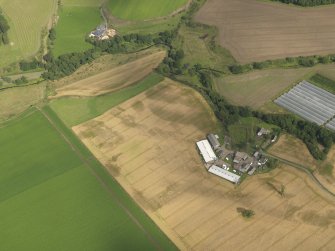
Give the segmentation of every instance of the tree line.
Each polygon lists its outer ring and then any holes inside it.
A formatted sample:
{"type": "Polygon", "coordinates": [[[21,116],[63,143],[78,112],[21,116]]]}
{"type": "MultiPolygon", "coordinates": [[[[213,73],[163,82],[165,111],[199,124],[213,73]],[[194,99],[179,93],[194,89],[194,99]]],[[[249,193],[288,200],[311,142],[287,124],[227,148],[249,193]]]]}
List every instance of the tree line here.
{"type": "MultiPolygon", "coordinates": [[[[335,141],[335,133],[325,128],[319,126],[314,123],[300,119],[293,115],[289,114],[269,114],[252,110],[248,107],[231,105],[219,94],[206,86],[196,86],[195,88],[211,103],[217,118],[223,123],[224,127],[228,128],[228,126],[237,122],[242,117],[255,117],[267,123],[278,126],[282,130],[300,139],[305,143],[311,154],[316,159],[321,160],[325,159],[332,145],[335,141]],[[319,145],[324,149],[320,149],[319,145]]],[[[207,78],[211,78],[210,73],[207,73],[207,78]]]]}
{"type": "MultiPolygon", "coordinates": [[[[223,126],[228,130],[228,126],[238,122],[241,117],[255,117],[267,123],[278,126],[282,130],[302,140],[306,145],[312,156],[316,159],[321,160],[325,159],[330,148],[335,141],[335,133],[325,128],[319,126],[314,123],[300,119],[293,115],[287,114],[269,114],[253,110],[248,107],[231,105],[219,94],[212,88],[213,84],[213,75],[215,76],[215,72],[203,68],[200,64],[197,64],[187,70],[192,72],[198,79],[201,85],[196,85],[181,81],[194,88],[204,96],[208,100],[212,107],[217,118],[221,121],[223,126]],[[319,146],[320,144],[323,147],[322,151],[319,146]]],[[[158,68],[157,70],[161,73],[173,78],[183,73],[186,67],[180,63],[184,55],[183,50],[177,51],[171,46],[167,56],[158,68]]]]}
{"type": "Polygon", "coordinates": [[[10,28],[10,27],[2,12],[0,10],[0,45],[3,44],[9,44],[8,31],[10,28]]]}
{"type": "MultiPolygon", "coordinates": [[[[335,139],[335,133],[307,121],[302,120],[292,115],[266,114],[258,111],[254,111],[247,107],[235,106],[228,103],[224,98],[214,91],[212,87],[214,74],[220,74],[208,69],[204,69],[201,65],[197,64],[191,66],[181,63],[184,57],[184,53],[182,49],[174,48],[173,43],[179,31],[175,30],[162,32],[150,35],[131,34],[122,36],[116,36],[110,40],[99,41],[89,39],[88,41],[95,47],[84,52],[70,53],[54,58],[51,53],[44,56],[46,72],[41,76],[46,79],[55,80],[70,75],[82,65],[91,62],[103,53],[130,53],[150,46],[162,44],[168,48],[168,52],[166,57],[156,70],[159,72],[173,78],[186,72],[196,76],[198,78],[200,85],[190,85],[201,93],[211,104],[216,116],[223,124],[226,128],[230,125],[237,122],[242,117],[256,117],[267,123],[276,125],[285,131],[302,139],[315,159],[324,159],[335,139]],[[319,144],[323,146],[322,151],[319,147],[319,144]]],[[[335,55],[322,57],[314,56],[310,57],[286,58],[284,62],[294,63],[295,62],[302,66],[312,66],[318,63],[326,63],[335,61],[335,55]]],[[[245,71],[245,69],[262,69],[277,61],[265,61],[267,62],[256,63],[240,66],[238,65],[230,67],[231,72],[236,74],[245,71]]],[[[52,39],[56,33],[52,33],[52,39]]]]}
{"type": "Polygon", "coordinates": [[[62,55],[56,58],[54,58],[51,52],[44,56],[44,59],[46,63],[44,66],[46,70],[42,75],[43,79],[54,80],[59,79],[63,77],[68,76],[76,71],[80,66],[91,62],[103,53],[108,53],[112,54],[117,53],[131,53],[154,45],[163,44],[170,44],[172,40],[173,34],[170,32],[161,32],[155,35],[147,34],[149,35],[132,34],[121,36],[115,36],[113,39],[100,41],[89,39],[88,41],[95,46],[91,49],[81,52],[70,53],[62,55]]]}
{"type": "Polygon", "coordinates": [[[335,2],[335,0],[271,0],[273,1],[277,1],[288,4],[293,4],[306,7],[317,6],[321,5],[334,4],[335,2]]]}
{"type": "Polygon", "coordinates": [[[252,70],[257,70],[269,68],[274,67],[312,67],[318,64],[326,64],[335,63],[335,54],[330,54],[332,55],[320,56],[315,56],[317,55],[311,56],[289,57],[282,59],[269,60],[261,62],[256,62],[242,65],[238,64],[231,65],[228,67],[229,71],[233,74],[239,74],[251,71],[252,70]]]}

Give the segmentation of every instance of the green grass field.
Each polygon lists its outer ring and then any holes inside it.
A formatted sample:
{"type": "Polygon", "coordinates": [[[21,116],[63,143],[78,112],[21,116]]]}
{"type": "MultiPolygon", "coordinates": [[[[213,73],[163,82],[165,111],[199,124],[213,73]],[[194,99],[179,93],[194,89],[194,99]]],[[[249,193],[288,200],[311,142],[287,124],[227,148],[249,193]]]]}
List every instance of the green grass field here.
{"type": "Polygon", "coordinates": [[[140,0],[142,1],[134,0],[109,0],[108,6],[110,11],[111,11],[112,15],[118,18],[126,20],[144,20],[149,19],[166,16],[172,13],[176,10],[184,6],[187,2],[187,0],[140,0]]]}
{"type": "Polygon", "coordinates": [[[229,126],[228,129],[229,134],[232,140],[233,145],[242,149],[244,149],[251,152],[255,149],[251,149],[255,144],[259,146],[263,143],[263,138],[260,138],[256,136],[258,129],[261,128],[269,129],[270,130],[278,128],[279,127],[265,123],[258,119],[253,117],[248,117],[244,118],[240,118],[239,121],[229,126]]]}
{"type": "Polygon", "coordinates": [[[64,6],[60,11],[59,21],[56,27],[56,38],[53,49],[53,53],[56,57],[63,54],[73,52],[79,52],[84,51],[88,49],[93,47],[85,41],[85,36],[89,33],[97,26],[102,22],[100,15],[99,8],[96,6],[87,6],[83,7],[79,6],[64,6]]]}
{"type": "Polygon", "coordinates": [[[0,212],[2,216],[0,232],[1,237],[0,250],[73,250],[155,250],[159,249],[168,250],[175,250],[176,248],[134,202],[110,176],[100,164],[61,121],[57,117],[47,106],[43,111],[48,115],[48,119],[39,111],[31,109],[19,118],[3,125],[0,129],[0,139],[2,143],[0,150],[1,161],[0,172],[0,212]]]}
{"type": "Polygon", "coordinates": [[[180,47],[184,50],[185,56],[182,62],[192,65],[196,63],[200,64],[204,67],[215,69],[228,72],[227,66],[235,63],[236,62],[230,53],[222,47],[218,46],[213,43],[217,34],[216,28],[210,27],[189,27],[185,25],[182,25],[179,30],[180,42],[180,47]]]}
{"type": "Polygon", "coordinates": [[[140,21],[138,21],[129,23],[125,22],[125,24],[115,24],[115,27],[118,32],[123,35],[128,34],[136,33],[145,34],[153,34],[158,33],[162,31],[172,30],[177,28],[179,22],[182,15],[183,14],[179,14],[169,18],[140,21]]]}
{"type": "Polygon", "coordinates": [[[10,45],[0,46],[0,67],[2,67],[22,59],[34,55],[39,50],[41,43],[41,35],[42,29],[46,27],[52,15],[56,12],[57,0],[31,0],[28,5],[21,0],[0,0],[0,6],[9,23],[10,27],[9,33],[10,45]]]}
{"type": "Polygon", "coordinates": [[[62,98],[51,101],[50,104],[51,107],[64,122],[67,126],[71,127],[77,125],[102,114],[111,108],[131,98],[157,84],[163,80],[163,76],[153,73],[138,83],[134,85],[113,93],[108,94],[95,97],[79,98],[62,98]]]}

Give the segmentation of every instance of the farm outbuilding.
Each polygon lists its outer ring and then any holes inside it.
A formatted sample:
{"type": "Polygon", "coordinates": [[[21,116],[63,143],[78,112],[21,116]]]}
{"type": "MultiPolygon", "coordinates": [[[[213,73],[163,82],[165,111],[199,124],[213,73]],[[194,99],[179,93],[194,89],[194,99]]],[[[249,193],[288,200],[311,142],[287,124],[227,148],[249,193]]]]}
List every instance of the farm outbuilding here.
{"type": "Polygon", "coordinates": [[[208,134],[207,138],[209,141],[214,150],[218,149],[220,146],[220,144],[217,137],[213,134],[208,134]]]}
{"type": "Polygon", "coordinates": [[[99,38],[102,37],[107,30],[107,29],[106,25],[99,25],[95,30],[91,32],[90,37],[95,37],[99,38]]]}
{"type": "Polygon", "coordinates": [[[91,38],[95,38],[99,40],[105,40],[114,37],[116,35],[116,31],[113,29],[109,29],[108,30],[107,25],[103,24],[101,25],[99,25],[95,30],[90,33],[89,37],[91,38]]]}
{"type": "Polygon", "coordinates": [[[212,148],[208,140],[202,140],[196,143],[201,155],[206,163],[211,163],[218,159],[212,148]]]}
{"type": "Polygon", "coordinates": [[[215,165],[213,165],[208,169],[208,173],[209,172],[218,176],[234,183],[238,183],[240,179],[240,176],[236,174],[230,172],[226,170],[215,165]]]}

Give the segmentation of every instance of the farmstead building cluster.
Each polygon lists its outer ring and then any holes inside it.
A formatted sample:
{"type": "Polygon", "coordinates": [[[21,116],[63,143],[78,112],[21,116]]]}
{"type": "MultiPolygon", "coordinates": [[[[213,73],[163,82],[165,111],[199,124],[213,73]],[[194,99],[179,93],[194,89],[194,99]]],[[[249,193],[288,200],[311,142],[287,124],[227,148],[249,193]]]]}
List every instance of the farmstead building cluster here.
{"type": "Polygon", "coordinates": [[[209,172],[220,177],[236,184],[240,181],[240,176],[236,174],[236,170],[229,168],[227,164],[218,158],[214,151],[214,150],[220,152],[221,154],[224,150],[220,149],[220,144],[218,140],[218,136],[217,136],[213,134],[209,134],[208,136],[207,134],[207,139],[202,140],[196,143],[199,151],[202,156],[207,168],[208,172],[209,172]]]}
{"type": "MultiPolygon", "coordinates": [[[[231,150],[229,146],[229,143],[221,145],[219,141],[219,136],[212,134],[208,134],[206,139],[201,140],[196,143],[199,152],[203,159],[206,168],[208,172],[218,176],[231,182],[236,184],[240,183],[242,176],[247,175],[252,175],[258,170],[263,170],[268,162],[268,158],[261,153],[263,152],[259,151],[255,152],[252,156],[245,152],[242,152],[231,150]]],[[[262,136],[270,134],[270,130],[262,129],[262,136]]],[[[259,137],[259,131],[257,135],[259,137]]]]}

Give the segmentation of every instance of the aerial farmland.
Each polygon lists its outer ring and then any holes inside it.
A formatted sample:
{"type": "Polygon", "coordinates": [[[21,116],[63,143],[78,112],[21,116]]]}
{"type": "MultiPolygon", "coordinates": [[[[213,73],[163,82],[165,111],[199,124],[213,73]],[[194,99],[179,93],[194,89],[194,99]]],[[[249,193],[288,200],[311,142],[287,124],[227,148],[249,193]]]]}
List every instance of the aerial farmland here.
{"type": "Polygon", "coordinates": [[[304,250],[334,250],[335,238],[335,24],[335,0],[279,0],[269,1],[247,0],[48,0],[0,0],[0,236],[0,251],[60,251],[101,251],[246,250],[304,250]]]}
{"type": "Polygon", "coordinates": [[[257,247],[263,250],[270,248],[285,249],[294,245],[298,248],[311,245],[316,249],[323,246],[331,245],[333,238],[331,224],[334,204],[328,202],[322,194],[314,193],[319,189],[314,186],[307,188],[308,178],[288,170],[288,166],[283,166],[273,173],[254,177],[237,189],[232,185],[206,172],[194,147],[194,142],[200,139],[207,130],[216,130],[216,122],[208,108],[194,92],[169,81],[165,81],[152,89],[114,108],[103,115],[72,128],[88,147],[154,220],[181,249],[203,250],[208,249],[219,249],[224,246],[242,250],[257,247]],[[236,211],[236,207],[250,207],[257,211],[257,217],[251,221],[242,220],[236,211]],[[284,199],[269,184],[284,185],[288,191],[284,199]],[[325,237],[321,242],[321,234],[308,239],[315,231],[322,231],[325,237]],[[181,93],[183,97],[176,105],[169,102],[177,98],[181,93]],[[293,231],[300,232],[299,242],[296,242],[296,235],[291,235],[293,231]],[[172,145],[176,151],[171,150],[172,145]],[[265,233],[259,236],[259,232],[265,233]]]}
{"type": "Polygon", "coordinates": [[[2,221],[1,235],[6,237],[0,244],[2,250],[39,250],[43,249],[54,250],[59,250],[59,238],[65,248],[97,250],[124,249],[142,248],[148,250],[155,250],[157,245],[162,245],[169,249],[175,247],[163,236],[151,236],[152,226],[149,219],[143,217],[138,209],[122,190],[115,189],[116,184],[104,172],[96,161],[88,159],[84,149],[73,139],[70,132],[63,131],[61,124],[49,109],[45,108],[42,112],[32,109],[23,114],[20,118],[12,121],[0,129],[0,136],[4,146],[1,151],[2,160],[1,177],[0,213],[7,216],[2,221]],[[127,239],[127,235],[132,232],[132,242],[125,243],[115,242],[111,245],[110,238],[127,239]],[[20,148],[13,138],[20,139],[20,148]],[[17,153],[21,158],[14,158],[17,153]],[[138,217],[142,217],[141,220],[134,220],[138,217]],[[12,171],[15,166],[19,167],[12,171]],[[16,237],[20,236],[19,242],[16,237]]]}

